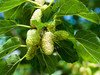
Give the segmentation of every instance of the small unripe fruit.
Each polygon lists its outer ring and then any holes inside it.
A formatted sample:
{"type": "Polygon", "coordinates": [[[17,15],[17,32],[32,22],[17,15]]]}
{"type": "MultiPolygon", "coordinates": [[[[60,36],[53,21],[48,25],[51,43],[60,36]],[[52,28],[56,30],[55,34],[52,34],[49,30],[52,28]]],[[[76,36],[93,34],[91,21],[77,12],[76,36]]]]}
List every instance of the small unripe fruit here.
{"type": "Polygon", "coordinates": [[[92,72],[90,68],[88,67],[87,66],[86,71],[87,75],[92,75],[92,72]]]}
{"type": "Polygon", "coordinates": [[[16,63],[20,58],[17,54],[11,54],[7,59],[6,61],[8,65],[11,65],[16,63]]]}
{"type": "Polygon", "coordinates": [[[77,75],[79,71],[80,65],[79,64],[75,64],[72,68],[72,73],[73,75],[77,75]]]}
{"type": "Polygon", "coordinates": [[[81,67],[80,70],[80,74],[83,75],[92,75],[92,72],[90,68],[88,67],[81,67]]]}
{"type": "Polygon", "coordinates": [[[40,36],[36,31],[36,29],[32,29],[27,32],[27,37],[26,42],[27,46],[31,47],[34,46],[38,45],[40,41],[40,36]]]}
{"type": "Polygon", "coordinates": [[[69,69],[71,69],[73,65],[72,63],[67,63],[68,70],[69,69]]]}
{"type": "Polygon", "coordinates": [[[93,63],[89,63],[88,66],[88,67],[92,68],[96,68],[97,66],[97,65],[93,63]]]}
{"type": "Polygon", "coordinates": [[[42,13],[41,9],[37,9],[37,11],[36,9],[32,16],[30,20],[30,24],[34,29],[35,27],[35,26],[32,22],[32,20],[36,20],[40,22],[41,22],[42,13]]]}
{"type": "Polygon", "coordinates": [[[48,31],[53,32],[55,32],[55,21],[51,22],[47,25],[47,27],[48,31]]]}
{"type": "Polygon", "coordinates": [[[54,33],[55,39],[59,40],[63,40],[68,39],[69,35],[69,33],[68,32],[63,30],[58,30],[60,31],[57,31],[54,33]]]}
{"type": "Polygon", "coordinates": [[[87,75],[86,70],[85,72],[85,67],[81,67],[80,70],[80,74],[83,75],[87,75]]]}
{"type": "Polygon", "coordinates": [[[99,70],[95,72],[94,75],[100,75],[100,70],[99,70]]]}
{"type": "Polygon", "coordinates": [[[49,32],[47,32],[43,35],[42,42],[42,48],[45,53],[45,54],[50,55],[53,53],[54,49],[54,40],[53,42],[54,37],[53,33],[49,32]]]}
{"type": "Polygon", "coordinates": [[[34,47],[30,47],[27,52],[26,55],[26,60],[31,60],[35,55],[37,51],[38,47],[36,46],[32,46],[34,47]]]}
{"type": "Polygon", "coordinates": [[[45,0],[35,0],[36,2],[42,5],[45,3],[45,0]]]}

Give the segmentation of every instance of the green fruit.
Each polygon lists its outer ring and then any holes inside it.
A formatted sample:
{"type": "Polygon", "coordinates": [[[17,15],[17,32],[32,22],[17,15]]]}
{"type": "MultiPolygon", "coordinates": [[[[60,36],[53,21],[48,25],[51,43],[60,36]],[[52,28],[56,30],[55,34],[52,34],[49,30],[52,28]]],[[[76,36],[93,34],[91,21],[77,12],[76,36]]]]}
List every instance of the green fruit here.
{"type": "Polygon", "coordinates": [[[87,75],[92,75],[92,72],[90,68],[88,67],[87,66],[86,71],[87,75]]]}
{"type": "Polygon", "coordinates": [[[88,66],[88,67],[92,68],[96,68],[97,66],[97,65],[93,63],[89,63],[88,66]]]}
{"type": "Polygon", "coordinates": [[[81,67],[80,70],[80,74],[83,75],[87,75],[86,70],[85,72],[85,67],[81,67]]]}
{"type": "Polygon", "coordinates": [[[51,22],[47,25],[47,27],[48,31],[53,32],[55,32],[55,21],[51,22]]]}
{"type": "Polygon", "coordinates": [[[36,20],[40,22],[41,22],[42,13],[41,9],[37,9],[37,11],[36,9],[32,16],[30,20],[30,24],[34,29],[35,27],[35,26],[32,22],[32,20],[36,20]]]}
{"type": "Polygon", "coordinates": [[[73,65],[72,63],[67,63],[68,70],[69,69],[71,69],[73,65]]]}
{"type": "Polygon", "coordinates": [[[54,33],[55,39],[59,40],[63,40],[68,39],[69,35],[69,33],[68,32],[63,30],[58,30],[60,31],[57,31],[54,33]]]}
{"type": "Polygon", "coordinates": [[[94,75],[100,75],[100,70],[99,70],[95,72],[94,75]]]}
{"type": "Polygon", "coordinates": [[[92,72],[90,68],[88,67],[81,67],[80,70],[80,74],[83,75],[92,75],[92,72]]]}
{"type": "Polygon", "coordinates": [[[45,3],[45,0],[35,0],[36,2],[42,5],[45,3]]]}
{"type": "Polygon", "coordinates": [[[50,55],[53,53],[54,49],[54,40],[53,42],[54,37],[53,33],[49,32],[47,32],[43,35],[42,42],[42,48],[45,53],[45,54],[50,55]]]}
{"type": "Polygon", "coordinates": [[[27,37],[26,42],[27,46],[31,47],[34,46],[38,45],[40,41],[40,36],[36,31],[36,29],[32,29],[27,32],[27,37]]]}
{"type": "Polygon", "coordinates": [[[79,64],[75,64],[72,68],[72,74],[74,75],[78,75],[79,70],[80,66],[79,64]]]}
{"type": "Polygon", "coordinates": [[[34,47],[30,47],[27,52],[26,55],[26,60],[31,60],[35,55],[37,51],[38,47],[36,46],[32,46],[34,47]]]}
{"type": "Polygon", "coordinates": [[[14,64],[21,58],[16,54],[11,54],[7,59],[6,61],[8,65],[14,64]]]}

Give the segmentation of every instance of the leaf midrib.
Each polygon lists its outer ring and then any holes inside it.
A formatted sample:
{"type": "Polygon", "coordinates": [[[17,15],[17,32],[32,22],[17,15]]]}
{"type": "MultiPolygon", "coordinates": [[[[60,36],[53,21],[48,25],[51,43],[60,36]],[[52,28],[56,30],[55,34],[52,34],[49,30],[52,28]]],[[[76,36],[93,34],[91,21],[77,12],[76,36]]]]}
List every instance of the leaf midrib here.
{"type": "Polygon", "coordinates": [[[85,47],[84,45],[77,40],[76,40],[85,50],[90,56],[92,56],[98,63],[100,62],[96,59],[95,58],[85,47]]]}

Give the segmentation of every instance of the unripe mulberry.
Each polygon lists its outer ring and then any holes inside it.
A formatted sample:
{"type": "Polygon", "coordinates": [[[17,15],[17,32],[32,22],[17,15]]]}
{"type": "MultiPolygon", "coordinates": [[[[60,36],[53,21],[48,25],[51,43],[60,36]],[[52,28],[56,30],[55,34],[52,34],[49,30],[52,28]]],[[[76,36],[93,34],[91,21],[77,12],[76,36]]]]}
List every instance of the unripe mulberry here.
{"type": "Polygon", "coordinates": [[[97,64],[91,63],[90,64],[89,62],[88,67],[92,68],[96,68],[97,66],[97,64]]]}
{"type": "Polygon", "coordinates": [[[100,75],[100,70],[99,70],[95,72],[94,75],[100,75]]]}
{"type": "Polygon", "coordinates": [[[36,2],[42,5],[45,3],[45,0],[35,0],[36,2]]]}
{"type": "Polygon", "coordinates": [[[73,75],[77,75],[79,71],[80,65],[78,63],[76,64],[72,67],[72,73],[73,75]]]}
{"type": "Polygon", "coordinates": [[[67,63],[68,70],[69,68],[70,70],[73,66],[73,64],[71,63],[67,63]]]}
{"type": "Polygon", "coordinates": [[[90,68],[88,67],[87,66],[86,71],[87,75],[92,75],[92,72],[90,68]]]}
{"type": "Polygon", "coordinates": [[[16,54],[11,54],[6,60],[7,64],[10,65],[15,64],[19,59],[20,61],[20,57],[16,54]]]}
{"type": "Polygon", "coordinates": [[[42,48],[45,53],[45,54],[50,55],[53,53],[54,49],[54,42],[53,41],[54,37],[53,33],[49,32],[47,32],[43,35],[42,42],[42,48]]]}
{"type": "Polygon", "coordinates": [[[90,68],[88,67],[81,67],[80,70],[80,74],[83,75],[92,75],[92,72],[90,68]]]}
{"type": "Polygon", "coordinates": [[[32,20],[36,20],[40,22],[41,22],[42,13],[41,9],[37,9],[37,11],[36,9],[32,16],[30,20],[30,24],[34,29],[35,27],[35,26],[32,22],[32,20]]]}
{"type": "Polygon", "coordinates": [[[51,22],[47,25],[47,27],[48,31],[53,32],[55,32],[55,21],[51,22]]]}
{"type": "Polygon", "coordinates": [[[85,72],[85,67],[82,66],[80,69],[80,74],[83,75],[87,75],[86,70],[85,72]]]}
{"type": "Polygon", "coordinates": [[[31,47],[34,46],[38,45],[40,41],[40,36],[36,31],[36,29],[32,29],[27,32],[27,37],[26,42],[27,46],[31,47]]]}
{"type": "Polygon", "coordinates": [[[37,51],[38,47],[36,46],[32,46],[34,47],[30,47],[27,52],[26,55],[26,60],[31,60],[35,55],[37,51]]]}
{"type": "Polygon", "coordinates": [[[69,33],[68,32],[63,30],[58,30],[60,31],[57,31],[54,33],[55,39],[59,40],[63,40],[68,39],[69,35],[69,33]]]}

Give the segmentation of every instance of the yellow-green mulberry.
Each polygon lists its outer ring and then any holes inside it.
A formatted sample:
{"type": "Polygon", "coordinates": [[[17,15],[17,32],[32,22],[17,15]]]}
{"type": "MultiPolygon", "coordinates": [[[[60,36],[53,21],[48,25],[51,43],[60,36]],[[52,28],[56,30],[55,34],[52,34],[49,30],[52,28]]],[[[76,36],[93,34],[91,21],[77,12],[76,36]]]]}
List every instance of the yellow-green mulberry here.
{"type": "Polygon", "coordinates": [[[69,33],[68,32],[63,30],[58,30],[60,31],[56,31],[54,34],[55,39],[59,40],[63,40],[68,39],[69,35],[69,33]]]}
{"type": "Polygon", "coordinates": [[[27,32],[27,37],[26,42],[27,46],[31,47],[34,46],[38,45],[40,42],[40,36],[36,31],[36,29],[32,29],[27,32]]]}
{"type": "Polygon", "coordinates": [[[32,20],[36,20],[40,22],[41,22],[42,13],[41,9],[36,9],[38,10],[35,10],[30,20],[30,24],[34,29],[35,27],[35,26],[32,22],[32,20]]]}
{"type": "Polygon", "coordinates": [[[54,38],[54,34],[51,32],[47,32],[43,35],[42,42],[42,48],[45,53],[45,54],[50,55],[53,53],[54,49],[54,40],[53,42],[54,38]]]}
{"type": "Polygon", "coordinates": [[[26,55],[26,60],[31,60],[35,55],[37,51],[38,47],[36,46],[32,46],[34,47],[30,47],[27,52],[26,55]]]}

